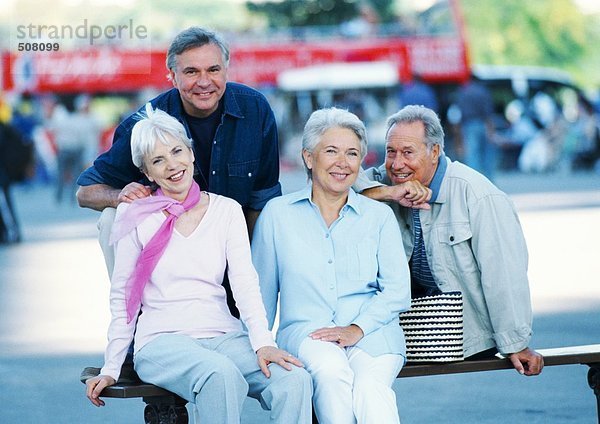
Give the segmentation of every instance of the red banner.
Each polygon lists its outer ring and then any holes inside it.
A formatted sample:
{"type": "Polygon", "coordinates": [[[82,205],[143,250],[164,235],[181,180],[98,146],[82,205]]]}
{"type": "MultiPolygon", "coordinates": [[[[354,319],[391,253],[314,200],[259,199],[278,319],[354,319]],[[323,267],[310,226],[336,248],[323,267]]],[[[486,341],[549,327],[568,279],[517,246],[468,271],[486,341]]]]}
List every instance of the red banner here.
{"type": "MultiPolygon", "coordinates": [[[[265,85],[275,86],[278,74],[285,70],[320,64],[349,62],[388,61],[396,65],[401,82],[410,80],[414,71],[431,81],[461,81],[469,74],[464,48],[459,38],[384,38],[367,40],[346,40],[278,43],[242,46],[232,46],[229,79],[258,87],[265,85]]],[[[97,93],[138,91],[145,88],[164,89],[172,86],[166,77],[165,51],[142,51],[97,47],[88,50],[49,52],[31,52],[26,54],[6,53],[2,55],[2,85],[5,90],[41,93],[71,93],[82,92],[97,93]]]]}
{"type": "Polygon", "coordinates": [[[5,54],[3,58],[3,84],[6,89],[27,92],[43,93],[48,92],[60,93],[91,92],[119,92],[136,91],[146,87],[165,88],[171,86],[166,77],[165,52],[159,52],[124,50],[109,48],[95,48],[83,51],[41,52],[18,55],[14,54],[5,54]]]}

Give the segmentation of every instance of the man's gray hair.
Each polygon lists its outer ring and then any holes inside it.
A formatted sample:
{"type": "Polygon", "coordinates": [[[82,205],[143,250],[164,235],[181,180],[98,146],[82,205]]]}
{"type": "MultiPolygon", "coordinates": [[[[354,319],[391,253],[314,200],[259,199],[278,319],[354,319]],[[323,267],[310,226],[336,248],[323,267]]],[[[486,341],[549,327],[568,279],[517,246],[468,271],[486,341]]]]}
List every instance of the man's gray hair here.
{"type": "Polygon", "coordinates": [[[192,140],[188,137],[185,129],[182,123],[172,116],[160,109],[154,109],[150,103],[147,103],[144,111],[139,112],[135,117],[139,119],[133,127],[131,135],[131,148],[132,160],[135,166],[143,172],[145,171],[144,160],[151,154],[155,147],[155,143],[159,141],[166,145],[170,144],[169,138],[182,141],[188,148],[192,149],[192,140]]]}
{"type": "Polygon", "coordinates": [[[217,33],[198,27],[191,27],[179,33],[172,42],[167,52],[166,65],[169,70],[174,70],[176,63],[176,56],[181,54],[186,51],[193,48],[201,47],[208,44],[214,44],[221,50],[223,61],[226,68],[228,67],[230,56],[229,48],[225,41],[217,33]]]}
{"type": "MultiPolygon", "coordinates": [[[[332,128],[345,128],[351,130],[358,137],[360,145],[360,157],[362,161],[367,152],[367,137],[365,125],[356,115],[346,110],[333,107],[316,110],[312,113],[305,125],[302,138],[302,149],[312,153],[321,140],[322,135],[328,130],[332,128]]],[[[312,178],[311,171],[304,165],[310,179],[312,178]]]]}
{"type": "Polygon", "coordinates": [[[389,117],[387,120],[386,142],[390,131],[394,125],[404,123],[408,124],[416,122],[423,122],[425,131],[425,140],[429,153],[435,144],[440,145],[440,151],[444,152],[444,140],[445,134],[438,115],[432,110],[424,106],[418,105],[408,105],[389,117]]]}

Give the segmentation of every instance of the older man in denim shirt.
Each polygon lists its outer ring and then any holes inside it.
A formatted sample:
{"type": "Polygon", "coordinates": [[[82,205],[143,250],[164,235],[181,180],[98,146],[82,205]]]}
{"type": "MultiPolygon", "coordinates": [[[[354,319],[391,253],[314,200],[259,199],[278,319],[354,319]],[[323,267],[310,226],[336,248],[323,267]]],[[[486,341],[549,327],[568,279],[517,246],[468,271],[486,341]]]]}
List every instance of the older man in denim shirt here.
{"type": "Polygon", "coordinates": [[[405,250],[411,266],[413,291],[436,292],[462,291],[464,301],[464,352],[467,359],[487,356],[499,352],[510,358],[516,370],[525,375],[539,375],[543,366],[543,357],[528,347],[532,333],[532,315],[527,274],[528,255],[525,241],[516,212],[510,199],[481,174],[462,164],[446,158],[443,152],[444,133],[437,115],[433,111],[422,106],[407,106],[389,118],[386,139],[386,160],[383,166],[367,170],[355,185],[356,189],[373,198],[389,201],[399,223],[405,250]],[[408,181],[419,181],[424,189],[432,191],[428,209],[412,209],[404,185],[408,181]],[[415,265],[414,256],[424,258],[415,265]],[[415,234],[421,235],[419,244],[415,234]]]}
{"type": "MultiPolygon", "coordinates": [[[[197,27],[191,27],[176,36],[167,52],[167,66],[174,88],[151,100],[152,107],[164,110],[182,122],[193,143],[195,158],[195,178],[202,189],[236,199],[243,207],[250,234],[260,211],[269,199],[281,195],[277,128],[272,110],[264,96],[250,87],[227,81],[229,49],[217,34],[197,27]]],[[[80,206],[103,211],[99,224],[101,245],[110,275],[113,267],[113,251],[108,245],[108,237],[114,216],[114,209],[118,204],[149,196],[152,190],[149,182],[131,160],[130,142],[131,130],[138,119],[134,114],[123,121],[116,130],[111,149],[97,158],[92,167],[83,172],[77,181],[80,186],[77,196],[80,206]]]]}
{"type": "MultiPolygon", "coordinates": [[[[171,44],[167,53],[167,66],[174,88],[149,101],[154,108],[162,109],[182,122],[193,143],[195,158],[195,178],[201,189],[232,198],[242,205],[250,235],[261,209],[270,199],[282,195],[279,180],[279,158],[277,128],[273,113],[265,97],[257,91],[244,85],[227,81],[227,71],[229,60],[229,49],[218,34],[196,27],[191,27],[178,34],[171,44]]],[[[110,277],[114,264],[114,249],[108,242],[117,204],[149,196],[153,190],[144,174],[132,163],[130,143],[131,131],[138,118],[135,114],[123,121],[116,129],[112,147],[96,159],[93,165],[82,173],[77,182],[81,186],[76,195],[80,206],[103,211],[98,224],[100,243],[110,277]]],[[[229,294],[228,301],[233,314],[238,316],[226,277],[223,284],[229,294]]]]}

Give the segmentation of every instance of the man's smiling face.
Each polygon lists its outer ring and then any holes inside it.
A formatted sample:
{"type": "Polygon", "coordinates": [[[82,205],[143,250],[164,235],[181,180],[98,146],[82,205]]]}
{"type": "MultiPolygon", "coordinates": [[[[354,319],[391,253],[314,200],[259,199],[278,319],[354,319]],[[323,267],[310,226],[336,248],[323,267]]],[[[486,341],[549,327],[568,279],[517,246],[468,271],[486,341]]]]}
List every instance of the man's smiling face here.
{"type": "Polygon", "coordinates": [[[385,166],[388,177],[394,186],[395,185],[411,180],[417,180],[426,186],[429,186],[437,168],[439,157],[440,149],[439,145],[434,145],[430,152],[427,147],[425,137],[425,128],[422,122],[418,121],[410,123],[397,123],[389,130],[386,141],[386,153],[385,166]]]}
{"type": "Polygon", "coordinates": [[[203,118],[208,116],[217,110],[219,102],[226,90],[227,71],[220,48],[214,44],[207,44],[200,47],[191,48],[176,56],[176,66],[170,73],[173,84],[179,91],[185,111],[191,116],[203,118]]]}

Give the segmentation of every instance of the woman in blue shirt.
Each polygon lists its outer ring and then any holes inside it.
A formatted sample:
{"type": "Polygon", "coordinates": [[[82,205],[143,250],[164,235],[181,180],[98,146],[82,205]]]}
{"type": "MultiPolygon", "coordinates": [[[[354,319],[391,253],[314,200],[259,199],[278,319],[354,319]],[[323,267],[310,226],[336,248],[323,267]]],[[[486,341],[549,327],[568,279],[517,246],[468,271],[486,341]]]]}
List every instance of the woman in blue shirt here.
{"type": "Polygon", "coordinates": [[[304,190],[270,200],[260,215],[254,233],[252,247],[254,264],[259,274],[262,295],[271,329],[274,323],[279,295],[280,306],[277,344],[300,358],[313,378],[315,413],[320,423],[399,423],[395,395],[391,385],[404,363],[405,349],[404,335],[398,321],[398,314],[410,307],[410,279],[399,228],[390,207],[355,193],[351,190],[366,152],[367,139],[364,124],[352,113],[336,108],[317,110],[311,115],[304,129],[302,155],[310,182],[304,190]]]}

